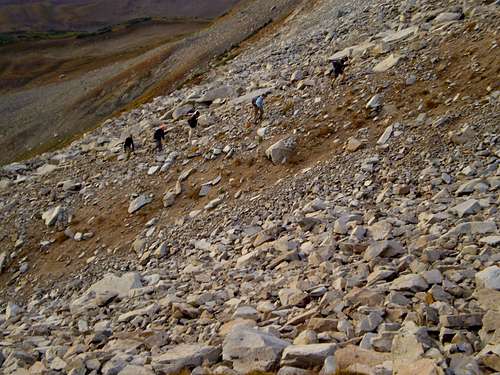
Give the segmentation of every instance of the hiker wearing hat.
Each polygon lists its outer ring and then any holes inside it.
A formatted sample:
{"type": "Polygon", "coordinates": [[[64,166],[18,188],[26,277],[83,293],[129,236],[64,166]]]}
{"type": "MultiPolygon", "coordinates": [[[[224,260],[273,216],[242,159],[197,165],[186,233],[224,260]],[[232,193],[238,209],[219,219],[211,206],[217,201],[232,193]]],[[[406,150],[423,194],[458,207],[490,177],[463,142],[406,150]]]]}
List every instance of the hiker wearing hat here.
{"type": "Polygon", "coordinates": [[[189,131],[188,141],[191,142],[193,132],[196,130],[198,123],[198,119],[200,115],[200,113],[199,111],[195,111],[188,119],[189,131]]]}
{"type": "Polygon", "coordinates": [[[166,126],[164,125],[162,125],[158,128],[157,128],[155,132],[153,137],[155,142],[155,149],[157,152],[161,152],[163,149],[162,141],[165,139],[165,130],[166,126]]]}

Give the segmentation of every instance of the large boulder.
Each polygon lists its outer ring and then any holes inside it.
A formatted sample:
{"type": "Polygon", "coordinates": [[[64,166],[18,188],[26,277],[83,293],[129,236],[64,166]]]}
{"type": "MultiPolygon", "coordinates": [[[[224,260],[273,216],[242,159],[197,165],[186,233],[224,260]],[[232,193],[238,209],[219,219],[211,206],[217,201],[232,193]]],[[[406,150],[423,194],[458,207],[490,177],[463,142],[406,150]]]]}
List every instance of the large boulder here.
{"type": "Polygon", "coordinates": [[[351,370],[355,373],[357,373],[356,368],[364,368],[365,367],[372,368],[385,362],[390,360],[391,358],[390,354],[386,353],[381,353],[364,349],[353,345],[349,345],[344,348],[340,349],[335,352],[335,360],[338,370],[351,370]]]}
{"type": "Polygon", "coordinates": [[[398,278],[392,282],[390,289],[392,290],[405,291],[411,291],[415,292],[420,291],[425,291],[429,286],[426,280],[422,276],[415,274],[409,274],[407,275],[403,275],[398,278]]]}
{"type": "Polygon", "coordinates": [[[79,311],[83,309],[96,307],[100,305],[99,300],[103,302],[115,297],[122,299],[128,296],[131,290],[142,287],[140,274],[131,272],[132,273],[127,273],[120,277],[110,273],[105,275],[101,280],[90,286],[82,296],[72,302],[70,306],[72,311],[79,311]]]}
{"type": "Polygon", "coordinates": [[[172,112],[172,117],[174,120],[178,120],[185,116],[194,110],[194,108],[192,104],[184,104],[186,105],[182,105],[174,109],[173,114],[172,112]]]}
{"type": "Polygon", "coordinates": [[[66,220],[67,216],[67,212],[62,206],[58,206],[48,210],[42,214],[42,218],[44,221],[46,226],[50,227],[56,225],[56,223],[62,223],[66,220]]]}
{"type": "Polygon", "coordinates": [[[281,366],[289,366],[303,368],[311,368],[322,365],[327,357],[333,355],[337,348],[336,344],[312,344],[308,345],[295,345],[289,346],[284,350],[281,361],[281,366]]]}
{"type": "Polygon", "coordinates": [[[276,366],[284,349],[291,344],[288,342],[272,335],[260,331],[256,329],[249,328],[242,326],[236,326],[234,330],[225,338],[222,352],[223,360],[232,362],[234,369],[242,374],[246,374],[252,371],[272,371],[276,366]]]}
{"type": "Polygon", "coordinates": [[[377,64],[373,69],[374,72],[379,73],[384,72],[390,69],[396,65],[397,65],[401,58],[402,57],[394,54],[391,54],[391,55],[382,61],[377,64]]]}
{"type": "Polygon", "coordinates": [[[227,98],[234,97],[237,95],[237,91],[234,87],[225,85],[226,86],[222,86],[208,90],[201,98],[197,100],[198,102],[207,103],[211,103],[217,99],[222,99],[227,98]]]}
{"type": "Polygon", "coordinates": [[[266,155],[273,163],[277,165],[279,164],[283,164],[289,161],[294,154],[296,150],[297,145],[297,141],[295,137],[287,137],[277,142],[271,146],[266,150],[266,155]]]}
{"type": "Polygon", "coordinates": [[[485,288],[489,289],[500,290],[500,267],[496,266],[490,266],[479,272],[475,274],[476,286],[479,288],[485,288]]]}
{"type": "Polygon", "coordinates": [[[191,369],[201,365],[204,363],[215,363],[218,361],[221,352],[219,347],[210,346],[206,346],[199,344],[181,344],[170,349],[166,352],[152,358],[153,363],[160,364],[169,368],[169,372],[175,373],[180,371],[183,369],[191,369]]]}
{"type": "Polygon", "coordinates": [[[140,195],[131,202],[128,209],[128,213],[131,214],[139,210],[146,205],[150,203],[151,203],[152,199],[151,198],[144,195],[140,195]]]}
{"type": "Polygon", "coordinates": [[[440,14],[434,19],[433,23],[436,24],[448,22],[451,22],[459,20],[463,18],[463,14],[462,13],[454,12],[444,12],[440,14]]]}
{"type": "Polygon", "coordinates": [[[126,367],[121,370],[118,374],[119,375],[153,375],[156,373],[150,369],[147,368],[142,366],[128,365],[126,367]]]}

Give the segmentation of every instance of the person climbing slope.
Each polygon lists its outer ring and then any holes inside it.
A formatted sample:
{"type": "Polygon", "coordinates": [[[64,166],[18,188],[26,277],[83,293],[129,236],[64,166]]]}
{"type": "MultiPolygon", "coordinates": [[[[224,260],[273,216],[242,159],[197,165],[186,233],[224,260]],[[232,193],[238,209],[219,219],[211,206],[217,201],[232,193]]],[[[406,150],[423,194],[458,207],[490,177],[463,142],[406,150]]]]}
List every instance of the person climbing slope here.
{"type": "Polygon", "coordinates": [[[188,141],[191,142],[192,136],[194,131],[195,132],[196,131],[198,124],[198,119],[200,115],[200,113],[199,111],[195,111],[188,119],[189,131],[188,141]]]}
{"type": "Polygon", "coordinates": [[[127,161],[130,157],[130,154],[135,152],[135,147],[132,135],[130,135],[125,139],[124,146],[124,152],[125,152],[127,156],[127,161]]]}
{"type": "Polygon", "coordinates": [[[254,109],[254,123],[256,124],[262,121],[264,114],[264,97],[263,95],[259,95],[252,100],[252,104],[254,109]]]}
{"type": "Polygon", "coordinates": [[[165,125],[161,125],[160,127],[155,130],[153,138],[154,138],[155,144],[155,149],[157,152],[161,152],[163,149],[162,141],[165,139],[165,133],[164,128],[165,130],[165,125]]]}
{"type": "Polygon", "coordinates": [[[344,58],[333,60],[332,63],[334,79],[332,83],[336,82],[337,78],[341,77],[342,81],[343,79],[345,70],[348,64],[348,58],[347,56],[343,57],[344,58]]]}

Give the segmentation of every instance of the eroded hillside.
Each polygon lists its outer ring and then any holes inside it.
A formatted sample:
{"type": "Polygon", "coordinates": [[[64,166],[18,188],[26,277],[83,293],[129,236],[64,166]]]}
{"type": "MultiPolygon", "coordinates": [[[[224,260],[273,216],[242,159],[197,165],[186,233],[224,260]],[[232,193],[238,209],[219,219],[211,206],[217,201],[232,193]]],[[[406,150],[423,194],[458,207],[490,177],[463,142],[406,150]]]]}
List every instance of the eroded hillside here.
{"type": "Polygon", "coordinates": [[[79,374],[172,374],[185,369],[198,374],[245,374],[255,371],[277,371],[281,374],[303,375],[315,370],[327,375],[343,372],[361,374],[491,374],[500,371],[498,311],[500,294],[498,189],[500,185],[499,162],[498,5],[468,0],[460,6],[434,1],[304,1],[282,22],[266,27],[222,59],[212,60],[209,71],[172,92],[112,119],[62,150],[4,167],[1,183],[1,243],[0,262],[3,309],[0,368],[6,375],[21,371],[79,374]],[[330,59],[351,56],[344,79],[332,82],[330,59]],[[253,125],[251,98],[266,92],[264,122],[253,125]],[[167,125],[165,150],[154,154],[151,134],[161,122],[167,125]],[[189,142],[185,115],[194,108],[202,113],[193,142],[189,142]],[[132,133],[138,150],[129,160],[122,152],[123,139],[132,133]]]}

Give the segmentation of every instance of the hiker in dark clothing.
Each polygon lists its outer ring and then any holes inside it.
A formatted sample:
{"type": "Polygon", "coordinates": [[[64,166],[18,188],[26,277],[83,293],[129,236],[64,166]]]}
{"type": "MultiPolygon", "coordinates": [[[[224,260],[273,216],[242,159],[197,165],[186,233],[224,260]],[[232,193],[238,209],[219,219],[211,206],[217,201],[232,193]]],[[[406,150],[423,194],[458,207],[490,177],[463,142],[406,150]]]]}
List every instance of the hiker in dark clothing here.
{"type": "Polygon", "coordinates": [[[252,100],[252,104],[254,111],[254,121],[256,124],[262,120],[264,115],[264,97],[265,96],[261,95],[257,97],[256,97],[252,100]]]}
{"type": "Polygon", "coordinates": [[[199,111],[195,111],[188,119],[189,131],[188,141],[191,142],[192,135],[195,130],[196,130],[198,123],[198,119],[200,115],[200,113],[199,111]]]}
{"type": "Polygon", "coordinates": [[[157,152],[161,152],[163,149],[162,141],[165,139],[165,132],[164,130],[165,126],[163,125],[156,129],[156,130],[154,133],[155,149],[157,152]]]}
{"type": "Polygon", "coordinates": [[[334,82],[336,81],[338,77],[344,77],[344,72],[348,64],[348,58],[346,55],[344,58],[338,59],[332,61],[334,78],[334,82]]]}
{"type": "Polygon", "coordinates": [[[127,156],[127,161],[130,157],[130,154],[135,152],[135,146],[133,140],[132,135],[130,135],[125,139],[124,146],[124,152],[125,152],[127,156]]]}

